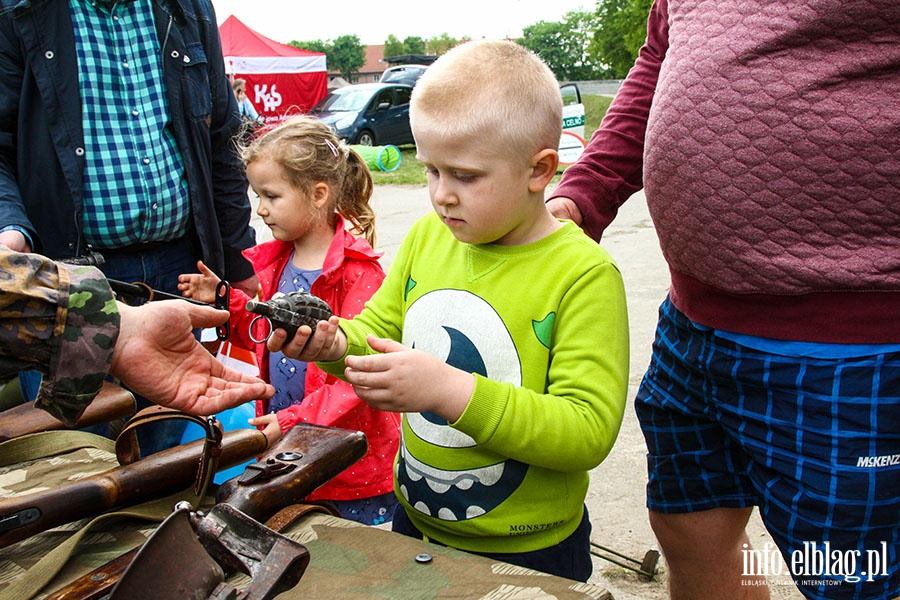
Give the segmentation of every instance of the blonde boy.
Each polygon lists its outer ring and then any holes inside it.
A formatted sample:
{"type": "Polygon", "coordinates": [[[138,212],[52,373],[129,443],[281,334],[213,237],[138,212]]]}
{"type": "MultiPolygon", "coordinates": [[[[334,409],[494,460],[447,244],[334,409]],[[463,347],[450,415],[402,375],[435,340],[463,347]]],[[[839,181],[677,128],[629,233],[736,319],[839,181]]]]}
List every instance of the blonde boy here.
{"type": "MultiPolygon", "coordinates": [[[[355,319],[321,322],[300,357],[346,378],[364,400],[376,408],[404,413],[401,448],[395,466],[395,490],[401,504],[394,521],[394,530],[568,578],[587,580],[592,570],[589,549],[590,525],[584,503],[590,471],[604,459],[613,445],[622,419],[628,379],[628,341],[626,307],[621,276],[609,255],[570,222],[558,222],[544,207],[544,190],[557,170],[562,105],[557,82],[543,61],[513,42],[483,41],[464,44],[445,54],[426,71],[412,94],[411,121],[419,158],[426,167],[433,212],[416,223],[406,237],[380,290],[355,319]]],[[[308,340],[305,327],[284,350],[291,355],[299,353],[308,340]]],[[[269,341],[272,348],[281,347],[284,337],[280,332],[269,341]]]]}

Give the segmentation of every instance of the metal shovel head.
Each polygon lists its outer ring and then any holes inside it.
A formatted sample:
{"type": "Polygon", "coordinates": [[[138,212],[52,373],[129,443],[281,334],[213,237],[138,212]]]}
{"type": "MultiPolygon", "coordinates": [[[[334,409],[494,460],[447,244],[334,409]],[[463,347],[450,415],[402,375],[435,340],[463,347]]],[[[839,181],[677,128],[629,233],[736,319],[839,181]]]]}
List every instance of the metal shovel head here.
{"type": "Polygon", "coordinates": [[[141,548],[110,594],[110,600],[152,600],[167,599],[206,600],[217,586],[224,581],[224,573],[220,566],[210,557],[199,541],[191,525],[188,509],[179,509],[170,514],[141,548]]]}

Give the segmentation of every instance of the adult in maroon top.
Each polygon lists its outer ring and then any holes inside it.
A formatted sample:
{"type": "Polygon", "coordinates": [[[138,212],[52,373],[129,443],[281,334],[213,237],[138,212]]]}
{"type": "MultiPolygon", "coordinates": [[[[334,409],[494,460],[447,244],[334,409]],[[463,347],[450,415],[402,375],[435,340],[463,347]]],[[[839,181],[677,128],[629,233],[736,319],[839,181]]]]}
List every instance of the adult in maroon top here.
{"type": "MultiPolygon", "coordinates": [[[[573,219],[598,241],[623,202],[642,187],[671,275],[669,302],[695,325],[763,341],[762,349],[784,341],[834,345],[883,345],[895,353],[900,346],[900,25],[900,4],[894,0],[821,0],[806,2],[773,2],[766,0],[657,0],[649,14],[647,42],[584,154],[567,172],[547,203],[555,215],[573,219]]],[[[670,567],[672,598],[722,598],[767,597],[766,588],[740,585],[748,508],[721,508],[677,514],[651,513],[651,520],[670,567]]],[[[870,437],[886,437],[871,423],[870,437]]]]}

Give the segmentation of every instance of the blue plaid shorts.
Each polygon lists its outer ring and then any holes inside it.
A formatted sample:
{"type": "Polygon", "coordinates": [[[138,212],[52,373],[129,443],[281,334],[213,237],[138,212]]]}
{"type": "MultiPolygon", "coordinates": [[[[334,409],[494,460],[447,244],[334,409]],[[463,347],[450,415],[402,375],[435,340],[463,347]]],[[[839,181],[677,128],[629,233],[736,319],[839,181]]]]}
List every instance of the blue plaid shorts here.
{"type": "Polygon", "coordinates": [[[735,342],[689,320],[667,300],[662,305],[651,362],[636,398],[636,410],[648,448],[648,508],[661,513],[685,513],[723,507],[742,508],[756,505],[800,591],[808,598],[857,598],[889,600],[900,594],[900,352],[830,359],[770,354],[735,342]]]}

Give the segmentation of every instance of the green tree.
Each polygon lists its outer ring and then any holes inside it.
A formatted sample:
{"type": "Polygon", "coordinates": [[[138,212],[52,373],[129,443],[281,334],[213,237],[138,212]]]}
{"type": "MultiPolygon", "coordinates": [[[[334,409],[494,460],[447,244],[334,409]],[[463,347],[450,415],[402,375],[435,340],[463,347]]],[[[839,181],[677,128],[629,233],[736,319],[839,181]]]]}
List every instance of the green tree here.
{"type": "Polygon", "coordinates": [[[403,43],[405,47],[405,54],[425,54],[425,42],[423,38],[416,36],[409,36],[404,39],[403,43]]]}
{"type": "Polygon", "coordinates": [[[522,38],[518,40],[520,44],[538,54],[548,65],[560,81],[584,80],[603,77],[603,69],[592,61],[587,53],[596,25],[596,14],[584,11],[569,11],[561,22],[550,22],[542,21],[524,28],[522,38]]]}
{"type": "Polygon", "coordinates": [[[299,48],[315,52],[325,53],[327,54],[331,51],[330,45],[326,42],[321,40],[307,41],[297,41],[296,40],[289,42],[289,45],[299,48]]]}
{"type": "Polygon", "coordinates": [[[385,41],[384,46],[384,57],[385,59],[401,55],[407,53],[403,42],[398,39],[394,34],[390,34],[385,41]]]}
{"type": "Polygon", "coordinates": [[[427,41],[427,50],[429,54],[440,56],[461,42],[457,39],[452,37],[446,32],[439,36],[431,38],[427,41]]]}
{"type": "Polygon", "coordinates": [[[357,35],[344,35],[335,39],[332,45],[332,52],[327,58],[330,64],[329,68],[334,69],[339,71],[344,79],[351,82],[351,74],[357,72],[365,63],[365,48],[361,43],[357,35]]]}
{"type": "Polygon", "coordinates": [[[632,66],[646,37],[646,26],[652,0],[598,0],[596,15],[597,26],[588,51],[594,62],[605,65],[608,78],[624,78],[632,66]]]}

